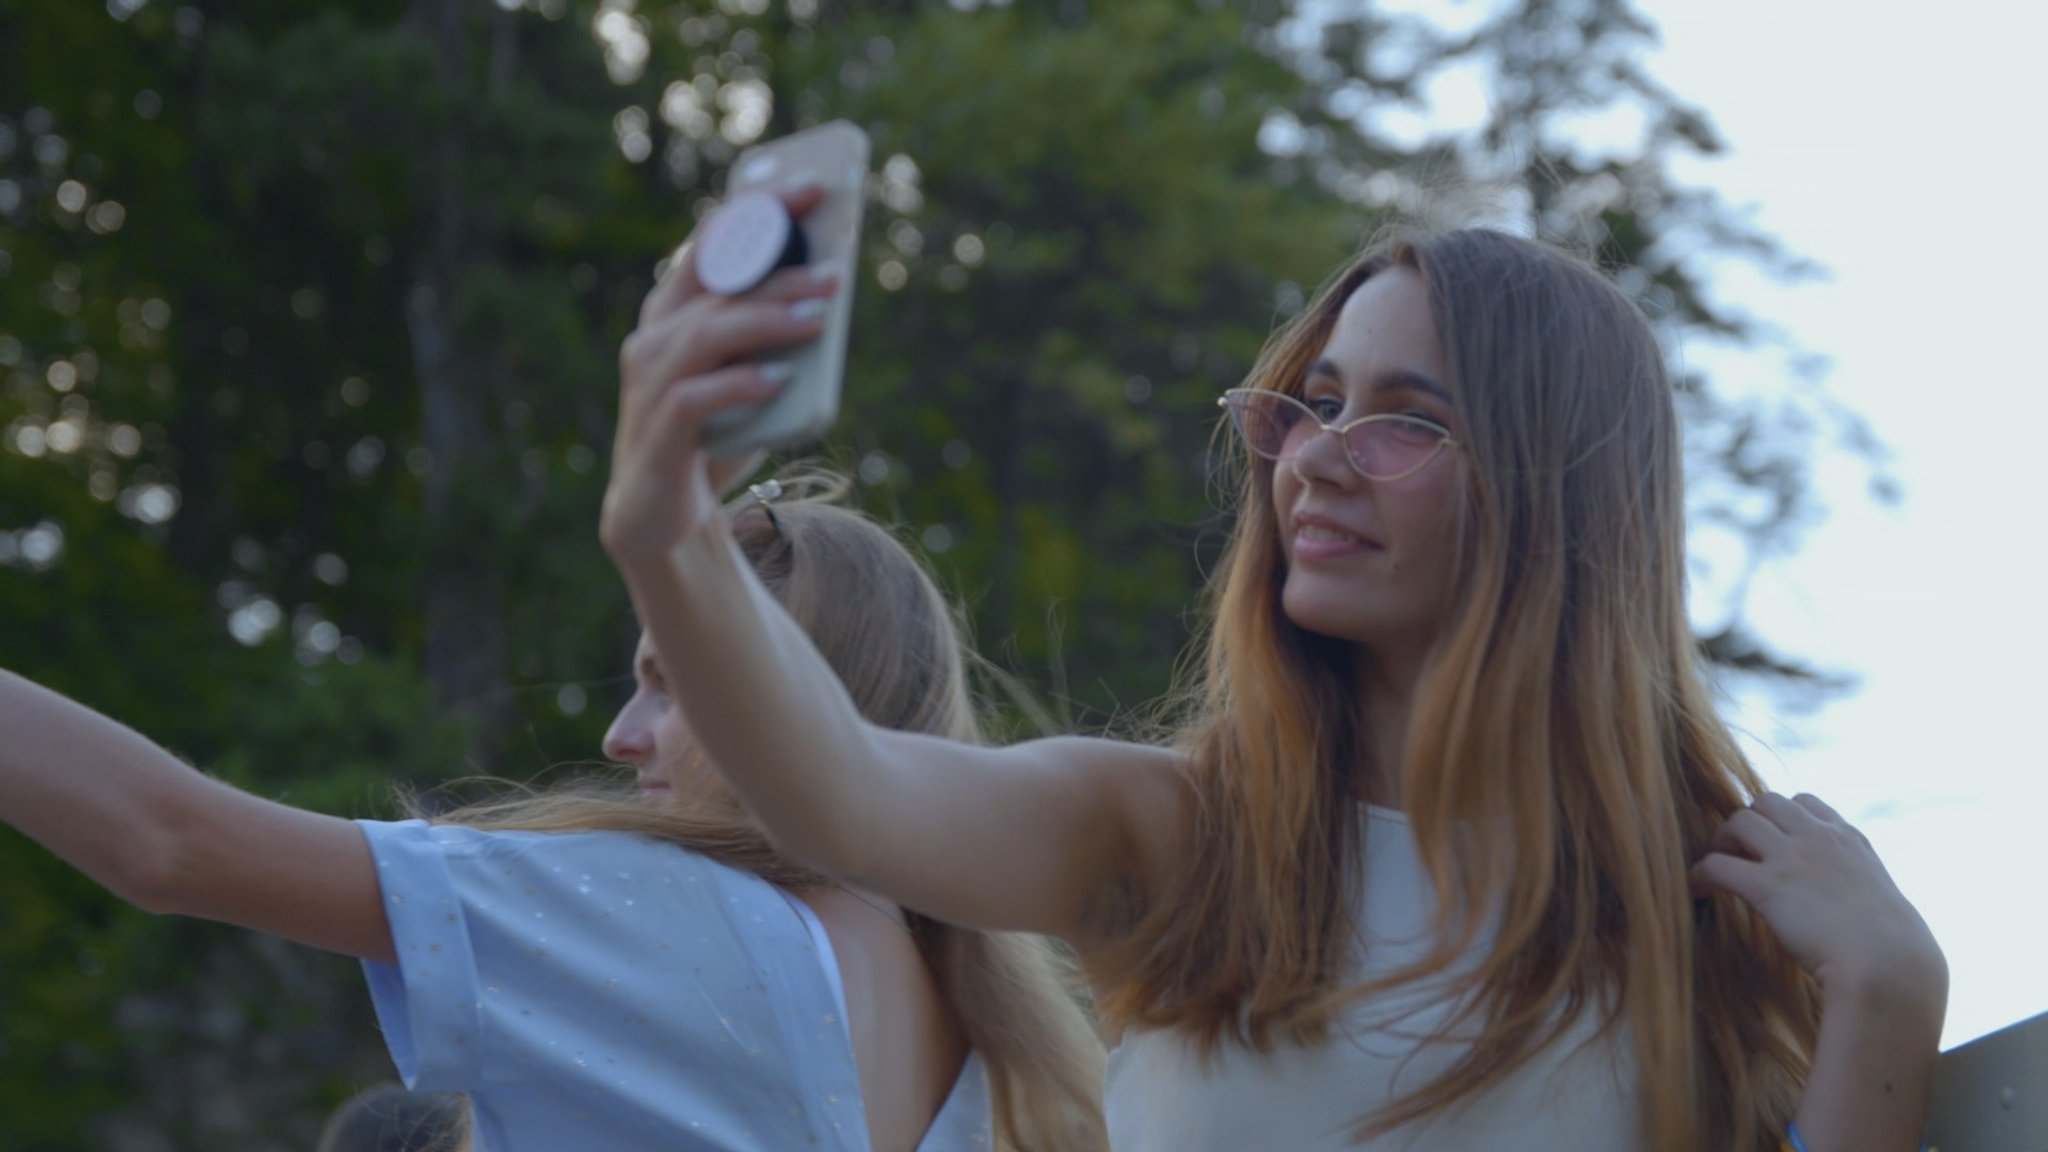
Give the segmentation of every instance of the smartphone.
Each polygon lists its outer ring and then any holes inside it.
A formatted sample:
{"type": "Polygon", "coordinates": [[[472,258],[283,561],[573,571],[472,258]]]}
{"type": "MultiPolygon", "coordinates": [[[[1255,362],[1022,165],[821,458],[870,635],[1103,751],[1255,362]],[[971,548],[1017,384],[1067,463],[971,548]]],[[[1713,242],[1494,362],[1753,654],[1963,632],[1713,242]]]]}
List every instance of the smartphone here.
{"type": "Polygon", "coordinates": [[[728,457],[813,439],[827,431],[838,415],[869,167],[870,144],[864,130],[849,121],[833,121],[749,148],[733,163],[726,196],[753,190],[772,190],[812,180],[825,188],[824,200],[796,223],[803,233],[807,263],[828,263],[839,268],[839,287],[828,300],[823,331],[814,341],[769,352],[761,359],[789,361],[793,375],[774,398],[761,405],[722,413],[707,424],[704,445],[713,456],[728,457]]]}

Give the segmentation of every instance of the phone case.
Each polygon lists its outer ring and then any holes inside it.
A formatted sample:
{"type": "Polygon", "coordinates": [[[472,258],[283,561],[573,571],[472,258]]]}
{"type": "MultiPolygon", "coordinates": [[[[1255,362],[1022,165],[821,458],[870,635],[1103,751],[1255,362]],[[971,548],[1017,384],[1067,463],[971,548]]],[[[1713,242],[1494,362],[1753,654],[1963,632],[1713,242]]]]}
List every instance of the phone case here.
{"type": "Polygon", "coordinates": [[[824,329],[811,343],[776,351],[763,359],[789,361],[794,369],[790,379],[773,399],[758,407],[723,414],[706,425],[705,448],[715,456],[731,456],[816,438],[829,429],[837,416],[850,323],[869,162],[869,142],[863,130],[849,121],[832,121],[749,149],[736,160],[728,182],[728,196],[744,191],[787,187],[810,179],[826,187],[825,199],[800,221],[811,264],[827,263],[839,268],[839,288],[828,300],[824,329]]]}

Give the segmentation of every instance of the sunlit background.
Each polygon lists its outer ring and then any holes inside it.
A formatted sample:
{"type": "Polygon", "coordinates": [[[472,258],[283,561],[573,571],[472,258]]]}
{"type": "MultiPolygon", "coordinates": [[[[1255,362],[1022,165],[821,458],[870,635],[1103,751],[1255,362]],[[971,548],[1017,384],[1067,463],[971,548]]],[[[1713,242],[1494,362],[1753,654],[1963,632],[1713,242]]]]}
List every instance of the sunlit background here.
{"type": "MultiPolygon", "coordinates": [[[[1823,795],[1865,830],[1946,947],[1954,980],[1944,1044],[1953,1045],[2048,1009],[2048,919],[2040,892],[2048,873],[2036,847],[2048,796],[2048,752],[2037,723],[2048,686],[2040,655],[2048,648],[2041,431],[2048,423],[2048,373],[2039,346],[2048,240],[2036,206],[2044,174],[2035,120],[2048,95],[2030,48],[2048,27],[2039,10],[1983,0],[1903,19],[1824,0],[1648,1],[1639,10],[1657,29],[1657,47],[1638,56],[1649,74],[1709,113],[1727,149],[1720,156],[1674,156],[1679,179],[1723,194],[1762,229],[1820,266],[1819,277],[1787,283],[1726,255],[1703,259],[1713,296],[1780,329],[1784,346],[1742,349],[1694,333],[1678,345],[1681,360],[1726,387],[1777,391],[1787,384],[1777,361],[1815,373],[1835,400],[1865,420],[1883,449],[1878,472],[1896,483],[1896,503],[1871,499],[1871,461],[1824,445],[1813,459],[1816,502],[1807,528],[1790,551],[1732,555],[1712,530],[1694,535],[1705,569],[1695,613],[1705,627],[1732,608],[1783,649],[1852,680],[1846,692],[1811,711],[1780,694],[1742,691],[1738,714],[1774,787],[1823,795]]],[[[1490,69],[1477,64],[1443,70],[1417,104],[1380,113],[1381,129],[1408,141],[1468,138],[1497,108],[1490,69]]],[[[1627,154],[1642,137],[1641,103],[1623,100],[1572,125],[1567,138],[1587,156],[1627,154]]],[[[1420,2],[1395,5],[1454,33],[1482,26],[1501,5],[1420,2]]]]}
{"type": "MultiPolygon", "coordinates": [[[[2041,14],[1985,0],[1902,14],[1811,0],[1427,0],[858,5],[811,0],[435,0],[236,11],[156,0],[0,0],[0,663],[88,700],[242,785],[350,816],[387,812],[389,786],[587,761],[618,694],[632,623],[591,532],[610,426],[611,355],[655,264],[715,197],[739,148],[803,124],[846,115],[875,135],[876,162],[844,420],[827,449],[870,508],[898,518],[970,609],[979,643],[1069,726],[1110,723],[1163,690],[1216,529],[1209,454],[1214,392],[1240,378],[1266,332],[1388,213],[1488,222],[1594,249],[1655,317],[1687,382],[1695,621],[1767,777],[1827,797],[1867,831],[1951,958],[1950,1046],[2048,1008],[2038,835],[2048,764],[2033,718],[2048,687],[2037,462],[2048,411],[2037,333],[2048,251],[2038,219],[2041,14]]],[[[17,838],[0,834],[0,1118],[37,1115],[27,1148],[293,1148],[348,1085],[389,1074],[350,966],[225,931],[122,911],[17,838]]]]}
{"type": "Polygon", "coordinates": [[[1664,2],[1646,8],[1664,31],[1657,72],[1710,108],[1731,142],[1730,156],[1697,172],[1829,270],[1826,281],[1789,289],[1729,271],[1723,284],[1828,360],[1834,394],[1867,419],[1891,452],[1902,500],[1890,510],[1864,499],[1855,472],[1825,465],[1817,473],[1828,514],[1797,553],[1768,563],[1753,585],[1747,609],[1761,631],[1858,679],[1853,693],[1789,728],[1752,709],[1752,726],[1784,786],[1827,795],[1864,828],[1948,950],[1953,976],[1945,1043],[1954,1044],[2048,1009],[2048,918],[2040,892],[2048,871],[2038,850],[2041,814],[2048,811],[2048,745],[2040,737],[2048,615],[2041,428],[2048,423],[2048,371],[2038,349],[2048,244],[2036,204],[2044,173],[2033,118],[2048,100],[2038,64],[2024,47],[2048,30],[2041,10],[1986,1],[1944,7],[1938,22],[1850,15],[1839,4],[1742,2],[1705,5],[1664,2]]]}

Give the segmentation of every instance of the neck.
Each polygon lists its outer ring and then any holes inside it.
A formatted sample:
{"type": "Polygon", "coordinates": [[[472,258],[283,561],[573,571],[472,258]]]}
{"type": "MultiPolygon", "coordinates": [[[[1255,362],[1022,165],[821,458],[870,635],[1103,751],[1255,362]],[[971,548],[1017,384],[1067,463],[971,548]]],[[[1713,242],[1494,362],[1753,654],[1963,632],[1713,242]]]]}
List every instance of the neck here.
{"type": "Polygon", "coordinates": [[[1396,810],[1404,808],[1402,785],[1410,718],[1422,672],[1422,661],[1390,660],[1361,646],[1356,660],[1357,706],[1364,725],[1368,765],[1362,781],[1362,800],[1396,810]]]}
{"type": "Polygon", "coordinates": [[[906,932],[910,931],[906,913],[901,907],[881,894],[870,889],[839,883],[838,888],[868,907],[906,932]]]}

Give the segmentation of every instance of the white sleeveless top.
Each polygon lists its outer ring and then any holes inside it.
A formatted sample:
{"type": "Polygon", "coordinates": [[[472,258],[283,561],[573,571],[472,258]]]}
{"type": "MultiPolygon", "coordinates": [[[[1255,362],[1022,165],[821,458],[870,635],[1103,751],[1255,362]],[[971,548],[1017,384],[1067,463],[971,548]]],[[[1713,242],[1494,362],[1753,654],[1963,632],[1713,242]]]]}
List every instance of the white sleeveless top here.
{"type": "MultiPolygon", "coordinates": [[[[1451,1017],[1453,1005],[1440,978],[1357,1003],[1343,1015],[1329,1041],[1312,1047],[1280,1043],[1263,1055],[1228,1041],[1206,1062],[1191,1039],[1176,1031],[1129,1031],[1109,1057],[1105,1093],[1108,1128],[1114,1152],[1396,1152],[1641,1152],[1636,1069],[1624,1026],[1589,1044],[1598,1026],[1591,1011],[1503,1083],[1443,1114],[1355,1143],[1350,1134],[1376,1108],[1444,1072],[1467,1048],[1466,1042],[1425,1040],[1451,1017]]],[[[1362,979],[1380,975],[1421,957],[1429,948],[1433,895],[1403,814],[1369,807],[1363,847],[1364,879],[1356,969],[1362,979]]],[[[1467,957],[1474,961],[1489,941],[1483,934],[1467,957]]]]}

